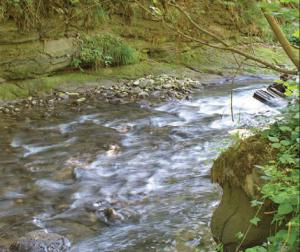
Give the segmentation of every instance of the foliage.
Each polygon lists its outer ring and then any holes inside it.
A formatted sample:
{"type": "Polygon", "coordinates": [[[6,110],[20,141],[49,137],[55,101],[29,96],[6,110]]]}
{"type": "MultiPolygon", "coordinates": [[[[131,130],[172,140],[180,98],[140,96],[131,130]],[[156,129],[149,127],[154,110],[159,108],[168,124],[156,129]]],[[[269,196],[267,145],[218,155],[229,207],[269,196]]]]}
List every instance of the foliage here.
{"type": "MultiPolygon", "coordinates": [[[[246,252],[267,252],[290,251],[298,251],[300,245],[299,230],[299,209],[300,205],[299,198],[299,190],[300,186],[299,175],[299,150],[300,138],[299,115],[299,101],[297,97],[296,103],[290,105],[284,112],[284,117],[262,133],[263,137],[269,140],[273,148],[277,150],[277,156],[275,160],[271,160],[268,165],[262,166],[258,166],[263,173],[262,179],[266,182],[260,189],[262,197],[260,200],[253,200],[253,207],[261,206],[265,200],[270,200],[278,207],[274,214],[273,221],[278,228],[276,232],[268,238],[268,242],[262,245],[247,249],[246,252]]],[[[252,225],[257,225],[261,219],[256,216],[250,221],[252,225]]],[[[290,87],[294,88],[297,83],[285,83],[290,87]]]]}
{"type": "Polygon", "coordinates": [[[9,19],[13,19],[16,23],[20,30],[25,31],[40,29],[47,23],[47,19],[50,17],[61,19],[62,23],[67,25],[73,23],[82,23],[84,27],[90,29],[102,23],[108,19],[108,14],[115,10],[117,8],[121,8],[120,2],[122,5],[123,9],[128,10],[129,2],[128,0],[123,1],[119,0],[110,1],[104,0],[27,0],[0,0],[0,22],[9,19]]]}
{"type": "Polygon", "coordinates": [[[266,9],[268,13],[272,15],[277,17],[279,21],[282,26],[284,32],[288,38],[290,42],[297,45],[299,40],[292,35],[299,26],[298,21],[299,17],[299,13],[295,5],[290,4],[287,2],[295,2],[293,1],[275,1],[269,2],[250,0],[215,0],[215,2],[224,6],[224,8],[232,14],[230,18],[237,27],[238,30],[243,30],[244,31],[247,26],[247,35],[259,35],[264,41],[272,43],[276,41],[274,34],[270,31],[269,26],[264,17],[263,13],[261,12],[261,8],[266,9]]]}
{"type": "Polygon", "coordinates": [[[296,46],[300,47],[299,29],[299,28],[295,30],[295,28],[287,25],[288,26],[283,26],[283,31],[284,29],[285,34],[287,34],[287,37],[290,43],[296,46]]]}
{"type": "Polygon", "coordinates": [[[77,57],[73,58],[73,66],[80,68],[91,67],[97,68],[102,67],[126,65],[138,62],[138,56],[136,51],[120,39],[110,34],[103,34],[105,35],[89,36],[85,37],[82,42],[80,52],[77,57]]]}

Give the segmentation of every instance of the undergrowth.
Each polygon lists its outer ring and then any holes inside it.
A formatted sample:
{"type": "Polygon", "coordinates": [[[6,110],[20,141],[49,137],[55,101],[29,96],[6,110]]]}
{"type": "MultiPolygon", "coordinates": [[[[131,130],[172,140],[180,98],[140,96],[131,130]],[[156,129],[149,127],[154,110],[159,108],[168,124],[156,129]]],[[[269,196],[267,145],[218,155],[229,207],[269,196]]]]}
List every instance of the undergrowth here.
{"type": "Polygon", "coordinates": [[[119,38],[110,34],[102,34],[104,35],[87,36],[82,40],[80,52],[73,58],[72,65],[76,67],[81,69],[85,68],[92,67],[97,69],[101,67],[118,66],[132,64],[138,62],[138,55],[137,51],[128,45],[123,41],[119,38]]]}
{"type": "Polygon", "coordinates": [[[104,22],[112,14],[117,13],[129,19],[133,13],[130,7],[130,0],[113,0],[111,1],[103,0],[28,0],[0,0],[0,22],[10,19],[15,21],[18,27],[22,31],[39,30],[43,28],[48,22],[51,17],[61,21],[61,23],[67,26],[73,24],[82,24],[87,29],[93,29],[98,25],[104,22]]]}
{"type": "MultiPolygon", "coordinates": [[[[272,125],[269,129],[262,132],[262,136],[270,142],[273,149],[277,151],[276,159],[270,160],[268,164],[264,166],[257,166],[263,173],[262,179],[265,181],[263,185],[260,189],[261,199],[252,201],[252,206],[259,208],[263,205],[265,201],[270,200],[278,207],[274,213],[273,218],[273,223],[277,228],[275,232],[269,236],[266,242],[260,246],[246,249],[246,252],[290,252],[299,251],[300,247],[299,228],[299,209],[300,205],[299,192],[300,183],[299,178],[299,150],[300,138],[299,134],[300,130],[299,125],[299,98],[296,98],[283,113],[282,118],[272,125]]],[[[284,83],[289,86],[291,91],[299,88],[296,82],[284,83]]],[[[255,215],[250,222],[251,225],[259,225],[260,219],[255,215]]],[[[242,238],[247,234],[240,234],[242,238]]]]}

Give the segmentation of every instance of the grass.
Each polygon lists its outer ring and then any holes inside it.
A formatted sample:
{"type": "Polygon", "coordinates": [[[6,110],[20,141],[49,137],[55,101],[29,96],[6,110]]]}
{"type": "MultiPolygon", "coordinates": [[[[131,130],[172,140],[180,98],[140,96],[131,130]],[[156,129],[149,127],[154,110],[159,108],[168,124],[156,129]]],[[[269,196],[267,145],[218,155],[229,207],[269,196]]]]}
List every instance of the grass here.
{"type": "Polygon", "coordinates": [[[48,94],[54,89],[58,89],[62,90],[94,85],[110,85],[120,80],[138,78],[150,74],[159,74],[165,72],[175,72],[182,71],[181,67],[177,65],[160,63],[149,61],[144,61],[137,64],[130,65],[111,68],[102,68],[97,71],[73,72],[64,72],[56,74],[52,76],[46,76],[35,79],[26,80],[21,82],[7,83],[0,84],[0,100],[12,100],[32,96],[48,94]]]}
{"type": "Polygon", "coordinates": [[[82,42],[80,51],[78,55],[74,57],[73,62],[73,66],[81,68],[86,68],[93,67],[94,69],[98,69],[101,67],[107,67],[127,65],[136,63],[139,61],[139,57],[137,51],[126,43],[126,42],[115,36],[111,34],[101,34],[103,35],[89,36],[85,37],[82,42]]]}

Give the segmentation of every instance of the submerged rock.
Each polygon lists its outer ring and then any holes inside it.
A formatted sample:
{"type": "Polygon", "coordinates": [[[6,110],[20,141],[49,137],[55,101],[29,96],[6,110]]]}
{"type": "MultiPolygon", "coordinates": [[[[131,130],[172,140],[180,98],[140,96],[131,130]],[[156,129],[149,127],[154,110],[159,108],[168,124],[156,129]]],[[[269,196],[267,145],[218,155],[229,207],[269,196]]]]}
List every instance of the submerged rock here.
{"type": "Polygon", "coordinates": [[[10,247],[10,252],[65,252],[70,250],[71,244],[69,240],[67,238],[57,234],[53,233],[48,233],[43,230],[36,230],[38,231],[33,231],[28,233],[23,237],[20,238],[13,243],[10,247]]]}

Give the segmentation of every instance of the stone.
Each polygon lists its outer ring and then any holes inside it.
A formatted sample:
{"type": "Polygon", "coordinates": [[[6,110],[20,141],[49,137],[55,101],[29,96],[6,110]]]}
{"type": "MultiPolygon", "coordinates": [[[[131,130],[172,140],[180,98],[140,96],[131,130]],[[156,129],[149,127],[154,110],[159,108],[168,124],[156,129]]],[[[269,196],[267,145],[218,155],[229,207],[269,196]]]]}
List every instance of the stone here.
{"type": "Polygon", "coordinates": [[[71,245],[70,241],[65,237],[62,236],[54,233],[48,233],[43,230],[38,230],[27,233],[24,237],[20,238],[14,242],[13,243],[9,248],[11,252],[66,252],[70,250],[71,245]]]}
{"type": "Polygon", "coordinates": [[[67,95],[71,97],[78,97],[80,94],[79,93],[71,92],[66,92],[67,95]]]}
{"type": "Polygon", "coordinates": [[[140,82],[141,81],[137,80],[133,82],[132,85],[135,86],[139,86],[140,82]]]}
{"type": "Polygon", "coordinates": [[[264,165],[277,154],[270,147],[269,142],[258,135],[255,135],[240,141],[238,145],[234,145],[221,154],[215,161],[212,168],[211,177],[213,182],[217,182],[223,189],[223,193],[221,201],[219,205],[213,214],[211,224],[211,230],[214,238],[217,243],[222,243],[224,248],[224,252],[228,252],[243,251],[248,248],[260,245],[267,240],[268,235],[276,228],[272,225],[273,214],[264,214],[264,212],[272,212],[276,207],[271,202],[265,201],[259,210],[251,205],[251,201],[260,197],[257,188],[260,188],[264,182],[261,178],[261,172],[257,165],[264,165]],[[240,247],[240,241],[235,236],[240,232],[247,235],[240,247]],[[260,220],[256,226],[250,224],[250,220],[257,216],[260,220]]]}
{"type": "MultiPolygon", "coordinates": [[[[235,252],[240,243],[236,236],[237,233],[241,232],[245,234],[249,227],[250,221],[256,214],[257,209],[251,206],[250,199],[243,189],[237,186],[226,183],[223,186],[223,193],[221,202],[213,214],[211,222],[211,228],[213,236],[216,242],[221,242],[224,247],[224,252],[235,252]]],[[[257,226],[252,225],[239,251],[244,251],[244,249],[255,246],[260,245],[267,240],[271,230],[274,228],[271,224],[274,215],[267,215],[263,214],[271,209],[271,207],[267,205],[262,207],[258,215],[261,220],[257,226]]]]}
{"type": "Polygon", "coordinates": [[[48,55],[55,58],[56,58],[74,54],[74,39],[72,38],[61,38],[63,39],[52,40],[48,40],[44,42],[44,52],[48,55]]]}
{"type": "Polygon", "coordinates": [[[125,218],[120,214],[114,209],[112,208],[106,208],[103,210],[105,217],[109,220],[122,220],[125,218]]]}
{"type": "Polygon", "coordinates": [[[86,101],[86,99],[87,98],[83,97],[76,100],[77,103],[82,103],[86,101]]]}
{"type": "Polygon", "coordinates": [[[138,94],[138,95],[140,98],[144,98],[149,96],[149,94],[147,92],[143,91],[138,94]]]}

